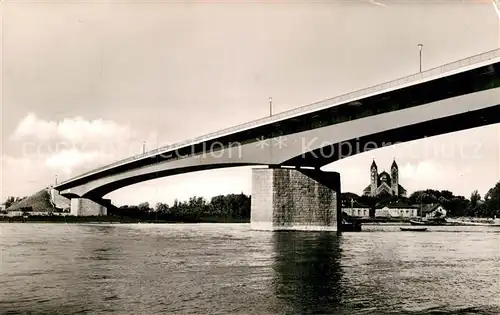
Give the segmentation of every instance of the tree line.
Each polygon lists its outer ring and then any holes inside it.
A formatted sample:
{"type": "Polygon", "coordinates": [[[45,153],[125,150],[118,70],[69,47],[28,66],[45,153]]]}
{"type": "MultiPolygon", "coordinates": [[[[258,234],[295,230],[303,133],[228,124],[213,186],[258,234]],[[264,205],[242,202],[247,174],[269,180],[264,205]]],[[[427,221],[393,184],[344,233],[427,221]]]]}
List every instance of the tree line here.
{"type": "MultiPolygon", "coordinates": [[[[147,201],[136,206],[123,206],[112,211],[109,214],[137,218],[148,221],[185,222],[249,222],[250,216],[251,197],[242,193],[237,194],[222,195],[211,198],[209,201],[201,197],[192,197],[188,201],[180,202],[176,199],[173,204],[158,203],[152,208],[147,201]]],[[[370,207],[370,215],[374,217],[375,209],[383,207],[391,203],[403,203],[409,205],[441,204],[447,211],[448,216],[457,217],[461,216],[482,217],[500,217],[500,181],[482,198],[476,189],[471,193],[470,198],[454,194],[448,190],[440,190],[430,189],[415,191],[409,197],[386,196],[373,197],[367,196],[362,196],[349,192],[341,194],[343,206],[349,206],[352,200],[370,207]]]]}
{"type": "Polygon", "coordinates": [[[19,202],[27,198],[27,196],[21,197],[8,196],[4,202],[4,204],[5,208],[9,208],[12,204],[19,202]]]}
{"type": "Polygon", "coordinates": [[[144,221],[171,222],[249,222],[250,218],[250,197],[242,193],[240,194],[232,194],[215,196],[208,200],[202,197],[192,197],[187,201],[180,202],[176,199],[172,205],[165,203],[158,203],[152,208],[147,201],[134,206],[125,205],[118,208],[112,208],[108,209],[108,214],[125,218],[134,218],[144,221]]]}
{"type": "MultiPolygon", "coordinates": [[[[251,197],[241,193],[215,196],[208,200],[202,197],[192,197],[188,200],[183,202],[175,200],[172,205],[165,203],[158,203],[152,207],[146,202],[135,205],[127,205],[119,207],[108,207],[108,214],[123,219],[131,219],[148,221],[177,222],[249,222],[250,216],[251,197]]],[[[402,197],[385,195],[376,197],[362,196],[349,192],[341,193],[342,205],[348,208],[352,200],[370,207],[370,215],[374,216],[375,210],[391,203],[402,203],[410,205],[424,205],[434,203],[440,203],[447,211],[447,216],[500,217],[500,181],[484,195],[484,199],[475,189],[467,199],[463,196],[455,195],[450,191],[429,189],[416,191],[407,197],[402,197]]],[[[5,203],[7,207],[25,198],[8,197],[5,203]]]]}

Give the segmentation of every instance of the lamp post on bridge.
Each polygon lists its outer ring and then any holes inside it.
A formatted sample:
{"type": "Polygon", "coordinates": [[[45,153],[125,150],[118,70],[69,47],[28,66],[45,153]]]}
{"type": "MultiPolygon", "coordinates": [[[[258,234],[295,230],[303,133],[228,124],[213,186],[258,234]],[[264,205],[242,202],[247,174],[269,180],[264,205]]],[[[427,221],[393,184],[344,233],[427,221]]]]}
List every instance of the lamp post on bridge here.
{"type": "Polygon", "coordinates": [[[142,150],[143,148],[142,153],[144,154],[145,153],[145,149],[146,141],[143,141],[143,143],[142,150]]]}
{"type": "Polygon", "coordinates": [[[58,176],[59,175],[55,174],[55,183],[56,187],[58,183],[58,176]]]}
{"type": "Polygon", "coordinates": [[[269,97],[269,116],[272,116],[272,97],[269,97]]]}
{"type": "MultiPolygon", "coordinates": [[[[498,17],[498,18],[500,22],[500,0],[494,0],[492,1],[494,9],[498,17]]],[[[500,24],[498,28],[499,45],[500,47],[500,24]]]]}
{"type": "Polygon", "coordinates": [[[423,44],[418,44],[419,52],[419,72],[422,72],[422,56],[423,44]]]}

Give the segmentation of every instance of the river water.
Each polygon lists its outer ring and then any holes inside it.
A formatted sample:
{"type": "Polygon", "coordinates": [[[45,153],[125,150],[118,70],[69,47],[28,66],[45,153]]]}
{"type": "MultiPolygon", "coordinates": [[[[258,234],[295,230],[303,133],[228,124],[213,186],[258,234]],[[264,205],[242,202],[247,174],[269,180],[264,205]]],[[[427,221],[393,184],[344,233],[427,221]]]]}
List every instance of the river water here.
{"type": "Polygon", "coordinates": [[[341,237],[331,232],[251,232],[248,224],[107,224],[22,224],[0,224],[0,314],[385,314],[500,314],[500,227],[430,227],[428,232],[401,232],[397,226],[365,226],[361,233],[344,233],[341,237]]]}

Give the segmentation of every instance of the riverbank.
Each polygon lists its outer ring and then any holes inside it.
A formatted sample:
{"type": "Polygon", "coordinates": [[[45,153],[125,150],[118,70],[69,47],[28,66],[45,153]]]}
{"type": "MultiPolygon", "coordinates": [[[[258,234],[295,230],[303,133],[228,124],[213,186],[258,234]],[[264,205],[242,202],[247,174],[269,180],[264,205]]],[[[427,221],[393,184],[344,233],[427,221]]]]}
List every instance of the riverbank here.
{"type": "Polygon", "coordinates": [[[365,226],[395,226],[408,225],[412,225],[407,221],[399,221],[395,222],[363,222],[362,225],[365,226]]]}
{"type": "MultiPolygon", "coordinates": [[[[192,218],[186,217],[182,218],[172,218],[168,220],[157,219],[140,219],[123,216],[109,215],[111,216],[83,216],[61,215],[33,215],[29,216],[0,216],[0,223],[87,223],[111,223],[115,224],[126,223],[156,223],[160,224],[179,223],[250,223],[250,218],[215,217],[206,217],[192,218]]],[[[363,226],[391,226],[410,225],[409,219],[363,219],[359,221],[363,226]]],[[[476,225],[497,226],[499,223],[491,224],[473,222],[476,220],[460,220],[460,223],[456,222],[444,222],[440,224],[432,224],[434,225],[451,226],[456,225],[471,226],[476,225]]]]}
{"type": "Polygon", "coordinates": [[[250,223],[250,219],[246,218],[214,217],[186,218],[182,218],[171,220],[142,220],[128,217],[112,216],[59,216],[55,215],[53,216],[22,216],[10,217],[4,216],[0,217],[0,223],[112,223],[116,224],[125,223],[160,223],[164,224],[169,223],[250,223]]]}

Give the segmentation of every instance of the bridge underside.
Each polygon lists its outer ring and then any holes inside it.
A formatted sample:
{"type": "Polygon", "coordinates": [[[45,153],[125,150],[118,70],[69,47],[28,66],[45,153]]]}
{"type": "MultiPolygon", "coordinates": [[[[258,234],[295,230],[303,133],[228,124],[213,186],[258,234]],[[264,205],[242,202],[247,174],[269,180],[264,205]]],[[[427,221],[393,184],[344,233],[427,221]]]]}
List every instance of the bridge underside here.
{"type": "MultiPolygon", "coordinates": [[[[147,173],[111,182],[101,186],[82,195],[81,197],[90,199],[93,200],[98,200],[102,198],[107,194],[118,189],[142,182],[155,179],[198,171],[210,170],[222,168],[236,167],[256,165],[258,164],[205,164],[203,165],[195,165],[187,167],[172,169],[168,169],[151,173],[147,173]]],[[[65,196],[71,198],[80,197],[80,196],[76,194],[66,193],[65,196]]]]}
{"type": "Polygon", "coordinates": [[[453,116],[437,119],[393,129],[357,138],[354,138],[330,145],[325,146],[311,151],[283,162],[282,165],[298,166],[302,166],[306,165],[310,167],[318,168],[339,160],[348,157],[361,153],[397,144],[445,134],[490,125],[500,123],[500,104],[484,109],[465,113],[453,116]]]}
{"type": "MultiPolygon", "coordinates": [[[[75,188],[62,191],[61,194],[69,198],[81,197],[99,201],[108,193],[124,187],[149,180],[191,172],[224,168],[246,166],[265,165],[303,167],[318,169],[333,162],[365,152],[400,143],[492,124],[500,123],[500,104],[483,109],[409,125],[399,127],[364,136],[318,146],[313,150],[307,151],[291,158],[284,157],[280,162],[279,159],[280,151],[276,150],[272,152],[266,151],[258,152],[260,161],[253,163],[247,162],[253,158],[236,160],[226,163],[218,161],[204,163],[199,161],[186,163],[182,166],[169,168],[161,165],[145,169],[132,175],[120,178],[111,176],[100,182],[91,182],[75,188]],[[274,153],[275,160],[261,158],[274,153]]],[[[302,136],[305,143],[314,139],[310,136],[302,136]]],[[[331,128],[331,133],[339,132],[334,128],[326,127],[326,129],[331,128]]],[[[329,130],[325,130],[324,134],[329,134],[329,130]]]]}
{"type": "MultiPolygon", "coordinates": [[[[497,123],[500,123],[500,87],[482,91],[449,98],[427,104],[376,115],[299,132],[286,134],[287,144],[283,146],[264,145],[259,148],[259,143],[252,142],[244,143],[237,147],[225,147],[215,152],[190,154],[185,156],[163,159],[153,156],[149,159],[139,160],[64,183],[56,188],[65,196],[72,198],[87,198],[98,202],[107,194],[122,187],[157,178],[196,171],[239,166],[261,165],[274,167],[287,166],[298,168],[309,167],[315,171],[307,176],[314,178],[321,167],[338,160],[368,151],[400,143],[497,123]]],[[[278,139],[270,138],[272,143],[278,139]]],[[[277,191],[281,191],[278,186],[277,191]]]]}
{"type": "MultiPolygon", "coordinates": [[[[341,199],[340,174],[336,172],[326,172],[319,170],[282,168],[277,167],[269,168],[253,168],[252,174],[251,229],[256,230],[274,231],[283,230],[336,231],[341,231],[341,199]]],[[[93,199],[74,197],[70,203],[71,214],[77,216],[94,216],[107,215],[108,207],[112,207],[110,199],[93,199]]]]}

